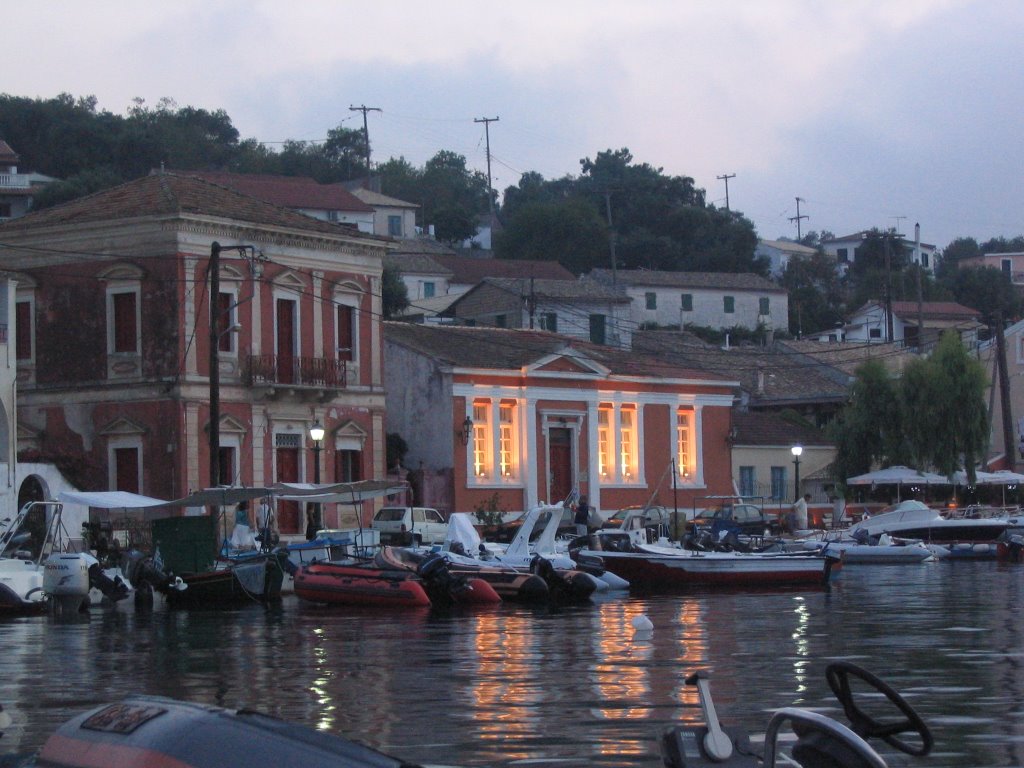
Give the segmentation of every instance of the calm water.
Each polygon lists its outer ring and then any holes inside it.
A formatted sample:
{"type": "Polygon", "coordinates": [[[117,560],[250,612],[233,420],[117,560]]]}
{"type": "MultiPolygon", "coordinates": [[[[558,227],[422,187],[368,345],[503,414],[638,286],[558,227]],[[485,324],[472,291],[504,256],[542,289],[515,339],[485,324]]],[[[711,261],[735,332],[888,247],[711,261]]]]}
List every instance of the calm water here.
{"type": "Polygon", "coordinates": [[[1024,626],[1020,613],[1024,568],[965,562],[901,566],[847,567],[830,590],[773,593],[706,592],[658,597],[604,597],[587,606],[555,610],[509,606],[463,613],[364,612],[308,606],[289,595],[277,609],[250,607],[224,612],[93,610],[86,621],[65,625],[40,617],[0,622],[0,701],[16,722],[0,742],[3,752],[36,750],[59,723],[87,708],[139,691],[240,708],[244,706],[357,739],[406,759],[472,766],[538,764],[660,766],[657,738],[667,725],[697,718],[696,690],[682,686],[686,674],[709,668],[718,711],[725,723],[761,733],[773,708],[810,705],[839,717],[822,670],[831,660],[848,659],[867,667],[902,691],[931,726],[936,737],[936,752],[918,766],[1024,766],[1024,626]],[[649,639],[635,639],[630,619],[643,613],[656,625],[649,639]]]}

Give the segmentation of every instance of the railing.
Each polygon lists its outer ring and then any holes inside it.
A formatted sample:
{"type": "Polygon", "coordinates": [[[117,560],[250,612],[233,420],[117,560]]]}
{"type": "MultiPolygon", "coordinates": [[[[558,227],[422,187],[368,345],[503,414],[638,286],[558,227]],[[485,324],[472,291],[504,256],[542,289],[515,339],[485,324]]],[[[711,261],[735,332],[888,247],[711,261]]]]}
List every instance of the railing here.
{"type": "Polygon", "coordinates": [[[344,388],[347,384],[346,362],[327,358],[309,357],[291,357],[275,355],[254,355],[247,358],[244,374],[245,382],[251,386],[256,385],[279,384],[306,387],[331,388],[344,388]]]}
{"type": "Polygon", "coordinates": [[[26,189],[31,186],[29,176],[24,174],[18,174],[0,173],[0,187],[7,188],[13,188],[26,189]]]}

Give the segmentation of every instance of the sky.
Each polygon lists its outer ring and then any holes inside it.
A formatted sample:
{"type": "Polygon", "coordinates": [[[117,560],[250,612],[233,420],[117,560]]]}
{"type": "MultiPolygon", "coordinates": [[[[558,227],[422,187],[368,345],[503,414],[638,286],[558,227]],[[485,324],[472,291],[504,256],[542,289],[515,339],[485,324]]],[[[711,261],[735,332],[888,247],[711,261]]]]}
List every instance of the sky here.
{"type": "Polygon", "coordinates": [[[501,192],[530,170],[550,179],[580,174],[580,161],[608,149],[628,148],[635,160],[696,181],[715,205],[728,205],[751,219],[764,240],[826,230],[839,236],[874,227],[895,229],[911,238],[919,222],[922,241],[943,248],[956,237],[1012,237],[1024,233],[1024,119],[1024,3],[1019,0],[521,0],[497,4],[452,0],[376,3],[341,0],[176,0],[172,2],[41,0],[4,5],[5,41],[0,47],[1,92],[48,99],[60,93],[97,97],[99,109],[123,115],[137,97],[154,107],[165,96],[181,106],[225,110],[243,138],[322,140],[333,127],[363,128],[363,114],[351,107],[368,106],[367,122],[374,162],[401,156],[418,167],[442,149],[464,154],[471,168],[487,172],[487,124],[493,186],[501,192]]]}

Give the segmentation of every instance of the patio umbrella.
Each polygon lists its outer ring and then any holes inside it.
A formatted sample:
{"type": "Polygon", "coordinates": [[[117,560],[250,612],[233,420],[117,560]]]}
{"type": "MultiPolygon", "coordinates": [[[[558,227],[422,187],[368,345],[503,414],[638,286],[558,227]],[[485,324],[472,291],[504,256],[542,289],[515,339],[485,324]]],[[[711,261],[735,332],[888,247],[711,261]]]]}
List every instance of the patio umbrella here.
{"type": "MultiPolygon", "coordinates": [[[[977,471],[975,485],[996,485],[1001,486],[1002,498],[1002,506],[1005,506],[1005,491],[1007,486],[1014,486],[1024,484],[1024,474],[1019,473],[1008,470],[998,470],[994,472],[977,471]]],[[[966,471],[960,470],[954,476],[960,479],[961,484],[967,485],[966,475],[966,471]]]]}
{"type": "Polygon", "coordinates": [[[896,465],[849,478],[845,481],[847,485],[897,485],[897,500],[900,501],[901,488],[904,484],[913,486],[950,484],[950,480],[940,475],[933,473],[926,473],[906,466],[896,465]]]}

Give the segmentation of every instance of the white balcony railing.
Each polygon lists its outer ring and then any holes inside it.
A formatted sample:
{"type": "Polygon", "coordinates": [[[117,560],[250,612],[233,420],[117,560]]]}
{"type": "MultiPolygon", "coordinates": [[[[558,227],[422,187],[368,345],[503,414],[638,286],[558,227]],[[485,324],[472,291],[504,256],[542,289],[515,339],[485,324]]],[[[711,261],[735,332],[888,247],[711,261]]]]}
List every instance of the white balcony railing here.
{"type": "Polygon", "coordinates": [[[20,174],[0,173],[0,188],[8,188],[27,189],[31,186],[28,174],[20,174]]]}

